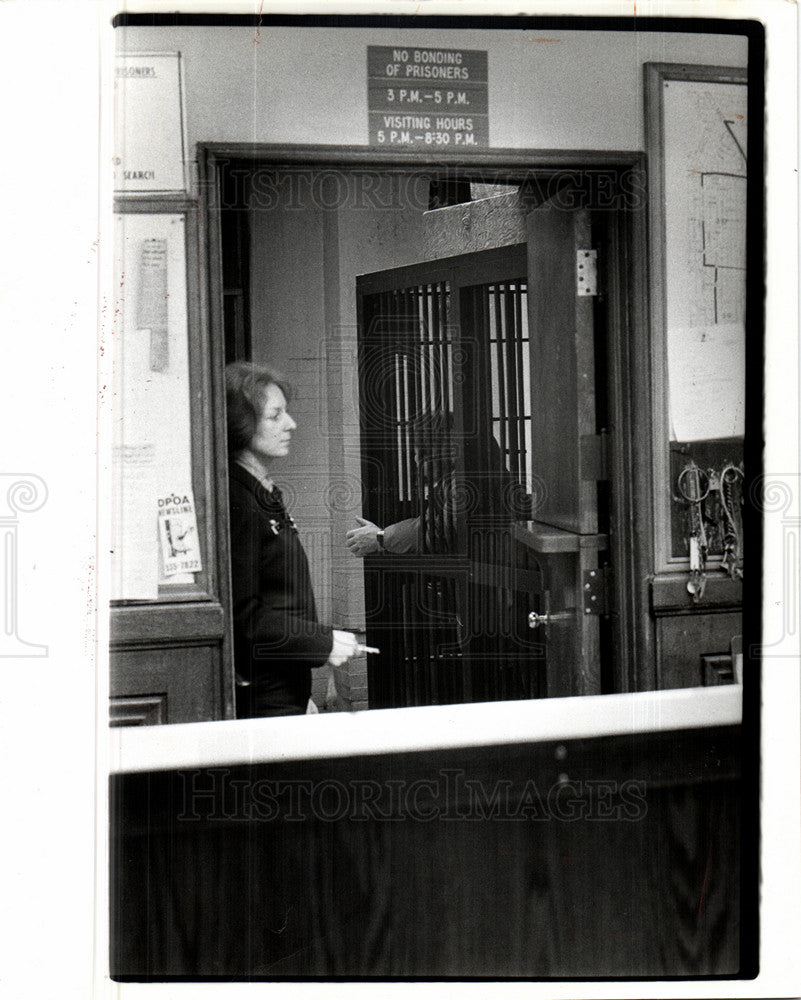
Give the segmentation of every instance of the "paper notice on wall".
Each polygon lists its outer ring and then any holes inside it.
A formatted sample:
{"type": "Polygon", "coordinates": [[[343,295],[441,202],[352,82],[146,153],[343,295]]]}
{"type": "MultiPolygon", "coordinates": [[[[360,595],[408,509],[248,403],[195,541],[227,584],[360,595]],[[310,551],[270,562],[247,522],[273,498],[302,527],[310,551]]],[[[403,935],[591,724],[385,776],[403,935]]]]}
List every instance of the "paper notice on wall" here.
{"type": "Polygon", "coordinates": [[[167,240],[163,238],[151,238],[142,240],[141,254],[139,264],[139,285],[137,309],[137,328],[143,334],[150,335],[150,371],[166,372],[169,362],[168,319],[168,302],[169,298],[168,277],[167,240]]]}
{"type": "Polygon", "coordinates": [[[111,599],[116,600],[155,600],[158,596],[157,538],[153,510],[156,493],[155,465],[156,449],[153,443],[116,444],[113,451],[114,483],[114,499],[112,511],[112,564],[111,599]]]}
{"type": "Polygon", "coordinates": [[[114,188],[122,192],[179,192],[186,190],[185,153],[185,117],[183,111],[182,63],[180,53],[137,53],[116,55],[114,87],[115,115],[114,188]]]}
{"type": "Polygon", "coordinates": [[[202,569],[195,504],[191,490],[179,490],[158,496],[157,504],[160,546],[162,561],[161,571],[164,577],[174,577],[180,574],[197,572],[202,569]]]}
{"type": "Polygon", "coordinates": [[[670,418],[673,439],[682,442],[737,437],[744,435],[745,386],[744,327],[740,324],[718,324],[698,327],[676,327],[668,329],[668,355],[670,418]]]}

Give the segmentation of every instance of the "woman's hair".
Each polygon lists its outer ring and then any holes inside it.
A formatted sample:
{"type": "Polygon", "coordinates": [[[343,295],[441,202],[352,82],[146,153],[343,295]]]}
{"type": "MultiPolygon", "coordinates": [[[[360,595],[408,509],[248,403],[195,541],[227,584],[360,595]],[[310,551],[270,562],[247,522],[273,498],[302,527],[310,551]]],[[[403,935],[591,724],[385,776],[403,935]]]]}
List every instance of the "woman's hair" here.
{"type": "Polygon", "coordinates": [[[248,447],[255,433],[257,423],[263,407],[267,388],[271,385],[278,387],[289,401],[291,393],[289,384],[281,374],[267,366],[247,361],[237,361],[228,365],[225,370],[227,435],[229,454],[232,456],[248,447]]]}

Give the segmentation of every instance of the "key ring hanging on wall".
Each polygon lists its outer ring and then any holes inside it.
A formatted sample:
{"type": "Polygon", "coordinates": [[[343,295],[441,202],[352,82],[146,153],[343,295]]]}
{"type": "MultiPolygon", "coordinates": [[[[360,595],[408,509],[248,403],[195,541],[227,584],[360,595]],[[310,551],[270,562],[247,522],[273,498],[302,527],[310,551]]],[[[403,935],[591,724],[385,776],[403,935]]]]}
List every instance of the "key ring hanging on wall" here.
{"type": "Polygon", "coordinates": [[[739,501],[742,505],[742,486],[744,478],[744,472],[741,466],[730,464],[723,468],[720,474],[721,494],[721,502],[728,519],[734,521],[737,515],[735,494],[738,490],[740,494],[739,501]]]}
{"type": "Polygon", "coordinates": [[[680,471],[677,482],[677,487],[681,496],[677,498],[687,503],[701,503],[710,493],[710,475],[691,461],[680,471]]]}
{"type": "Polygon", "coordinates": [[[720,472],[720,503],[723,513],[724,531],[723,536],[724,548],[723,565],[731,579],[742,579],[743,573],[741,566],[742,524],[742,512],[744,472],[743,467],[729,464],[720,472]]]}
{"type": "Polygon", "coordinates": [[[741,465],[728,464],[719,472],[712,468],[704,470],[691,459],[678,475],[676,501],[685,504],[688,509],[688,536],[690,571],[687,588],[695,604],[701,600],[706,584],[706,564],[709,547],[709,538],[717,539],[723,546],[722,567],[732,579],[742,579],[741,558],[742,526],[741,510],[744,473],[741,465]]]}
{"type": "Polygon", "coordinates": [[[695,604],[702,599],[706,584],[706,562],[708,546],[704,517],[703,502],[709,496],[711,484],[711,476],[691,460],[678,475],[677,486],[680,496],[675,498],[687,504],[689,519],[689,537],[690,575],[686,586],[695,604]]]}

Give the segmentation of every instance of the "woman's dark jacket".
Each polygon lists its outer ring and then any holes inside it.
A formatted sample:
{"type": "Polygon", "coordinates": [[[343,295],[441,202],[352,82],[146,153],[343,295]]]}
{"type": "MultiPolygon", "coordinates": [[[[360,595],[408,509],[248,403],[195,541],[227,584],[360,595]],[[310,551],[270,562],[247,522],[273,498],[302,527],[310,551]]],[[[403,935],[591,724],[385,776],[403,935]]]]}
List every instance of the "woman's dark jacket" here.
{"type": "Polygon", "coordinates": [[[250,472],[232,462],[229,472],[231,531],[231,561],[235,668],[239,678],[250,685],[237,687],[237,716],[298,714],[305,712],[311,690],[310,668],[324,665],[332,648],[332,629],[318,622],[308,563],[296,529],[285,509],[278,489],[269,492],[250,472]]]}

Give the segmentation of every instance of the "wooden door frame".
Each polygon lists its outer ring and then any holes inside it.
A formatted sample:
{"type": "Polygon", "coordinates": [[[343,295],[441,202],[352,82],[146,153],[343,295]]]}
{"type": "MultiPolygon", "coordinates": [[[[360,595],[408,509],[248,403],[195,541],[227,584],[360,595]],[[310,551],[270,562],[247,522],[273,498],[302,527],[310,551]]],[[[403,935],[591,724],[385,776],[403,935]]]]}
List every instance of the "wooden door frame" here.
{"type": "MultiPolygon", "coordinates": [[[[655,690],[654,629],[650,609],[649,581],[653,572],[652,415],[654,401],[652,388],[647,225],[649,204],[645,153],[634,151],[499,149],[471,154],[383,151],[357,146],[296,145],[199,142],[197,149],[200,239],[203,304],[209,328],[214,412],[223,413],[222,368],[223,318],[219,172],[224,163],[236,160],[279,169],[308,166],[312,171],[372,169],[384,173],[404,174],[434,170],[479,175],[487,183],[552,177],[556,172],[614,171],[629,182],[613,193],[606,243],[607,348],[610,372],[618,373],[610,381],[610,412],[614,417],[609,434],[610,453],[616,457],[609,471],[614,504],[611,518],[619,527],[609,542],[614,569],[613,602],[617,616],[614,658],[614,686],[616,691],[655,690]],[[614,203],[614,196],[624,198],[626,210],[614,203]]],[[[216,461],[220,566],[229,565],[229,526],[224,453],[216,461]]],[[[226,610],[229,631],[232,627],[230,607],[226,610]]]]}

